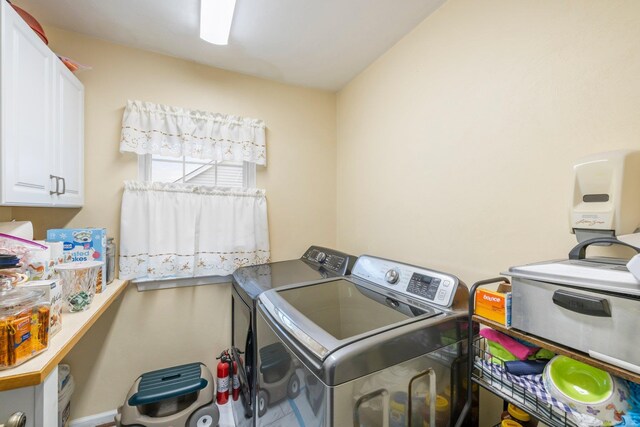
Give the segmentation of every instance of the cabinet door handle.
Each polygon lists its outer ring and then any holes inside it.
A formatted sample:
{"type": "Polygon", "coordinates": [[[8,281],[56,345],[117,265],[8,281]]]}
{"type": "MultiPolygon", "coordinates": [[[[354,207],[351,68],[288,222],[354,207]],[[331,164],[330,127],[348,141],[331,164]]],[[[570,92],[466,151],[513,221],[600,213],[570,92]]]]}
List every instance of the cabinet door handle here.
{"type": "Polygon", "coordinates": [[[23,427],[25,426],[27,421],[27,417],[25,413],[21,412],[15,412],[15,413],[11,415],[6,424],[2,424],[2,426],[11,427],[23,427]]]}
{"type": "Polygon", "coordinates": [[[58,193],[59,194],[66,194],[66,181],[64,177],[60,177],[60,178],[62,181],[63,186],[62,188],[62,192],[58,193]]]}
{"type": "Polygon", "coordinates": [[[56,186],[55,191],[51,191],[50,189],[50,195],[56,194],[60,194],[59,191],[59,180],[60,178],[56,176],[50,174],[50,180],[55,178],[56,186]]]}

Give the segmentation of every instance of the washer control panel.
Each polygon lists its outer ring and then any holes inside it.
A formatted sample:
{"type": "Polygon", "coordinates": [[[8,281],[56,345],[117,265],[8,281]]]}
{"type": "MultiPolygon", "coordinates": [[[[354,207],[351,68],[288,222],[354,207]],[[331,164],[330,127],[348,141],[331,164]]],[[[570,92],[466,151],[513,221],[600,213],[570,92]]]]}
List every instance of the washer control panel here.
{"type": "Polygon", "coordinates": [[[399,279],[400,275],[399,271],[394,269],[389,269],[385,275],[385,280],[386,280],[388,284],[393,285],[397,284],[399,279]]]}
{"type": "Polygon", "coordinates": [[[302,257],[304,259],[319,265],[340,275],[345,274],[348,261],[348,256],[344,254],[324,248],[311,246],[302,257]]]}
{"type": "Polygon", "coordinates": [[[418,300],[444,307],[451,307],[459,281],[455,276],[410,265],[365,255],[359,257],[352,271],[352,275],[404,294],[418,300]]]}

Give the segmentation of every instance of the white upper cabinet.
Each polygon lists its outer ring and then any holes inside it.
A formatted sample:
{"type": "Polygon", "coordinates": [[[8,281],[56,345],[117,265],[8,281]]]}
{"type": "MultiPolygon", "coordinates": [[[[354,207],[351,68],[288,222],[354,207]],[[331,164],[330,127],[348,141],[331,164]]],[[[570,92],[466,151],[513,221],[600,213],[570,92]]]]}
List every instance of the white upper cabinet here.
{"type": "Polygon", "coordinates": [[[3,204],[50,204],[52,200],[50,193],[52,181],[50,177],[53,165],[50,156],[53,139],[53,114],[52,107],[54,58],[48,48],[18,16],[12,11],[5,1],[0,0],[2,4],[2,31],[1,38],[2,64],[0,78],[2,85],[1,97],[2,133],[2,198],[3,204]]]}
{"type": "Polygon", "coordinates": [[[84,88],[77,78],[70,72],[62,62],[58,61],[55,66],[56,80],[55,88],[56,92],[54,99],[57,105],[54,109],[57,115],[54,121],[56,127],[53,155],[56,161],[54,177],[58,182],[58,194],[54,195],[56,206],[79,206],[83,205],[84,149],[84,88]]]}
{"type": "Polygon", "coordinates": [[[46,206],[79,207],[83,204],[84,89],[79,81],[16,13],[6,1],[0,0],[0,53],[1,57],[0,76],[0,151],[1,155],[0,178],[0,204],[12,206],[46,206]]]}

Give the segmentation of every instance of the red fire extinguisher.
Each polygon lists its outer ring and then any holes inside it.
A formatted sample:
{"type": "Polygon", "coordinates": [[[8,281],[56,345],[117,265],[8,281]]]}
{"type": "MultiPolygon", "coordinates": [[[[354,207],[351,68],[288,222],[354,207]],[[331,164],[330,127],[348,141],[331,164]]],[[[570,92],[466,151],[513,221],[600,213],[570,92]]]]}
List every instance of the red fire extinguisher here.
{"type": "Polygon", "coordinates": [[[236,361],[233,361],[233,369],[232,390],[232,397],[234,401],[237,401],[239,397],[240,391],[240,386],[238,374],[238,365],[236,361]]]}
{"type": "Polygon", "coordinates": [[[229,399],[229,361],[225,353],[223,353],[218,357],[219,361],[217,365],[217,384],[216,399],[217,403],[222,405],[227,403],[229,399]]]}

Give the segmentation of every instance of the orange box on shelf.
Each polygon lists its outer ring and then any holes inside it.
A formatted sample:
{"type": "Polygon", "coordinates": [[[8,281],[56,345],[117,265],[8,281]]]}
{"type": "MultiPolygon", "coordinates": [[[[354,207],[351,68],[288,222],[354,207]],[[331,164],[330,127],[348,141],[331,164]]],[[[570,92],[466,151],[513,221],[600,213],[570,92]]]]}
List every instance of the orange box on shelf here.
{"type": "Polygon", "coordinates": [[[475,314],[503,325],[507,327],[511,327],[511,303],[512,301],[511,286],[507,284],[501,284],[496,291],[481,288],[476,291],[475,302],[475,314]]]}

